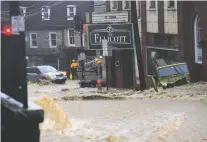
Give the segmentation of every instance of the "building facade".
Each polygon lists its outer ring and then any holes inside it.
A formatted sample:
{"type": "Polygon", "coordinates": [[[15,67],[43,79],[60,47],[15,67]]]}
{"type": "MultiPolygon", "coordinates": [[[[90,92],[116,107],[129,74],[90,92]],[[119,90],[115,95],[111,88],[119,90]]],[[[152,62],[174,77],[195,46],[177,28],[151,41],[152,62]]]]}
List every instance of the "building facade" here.
{"type": "MultiPolygon", "coordinates": [[[[26,52],[29,66],[46,64],[51,65],[59,69],[63,69],[67,65],[69,64],[68,60],[72,58],[76,58],[75,52],[77,48],[80,48],[80,34],[74,31],[74,22],[73,18],[76,13],[81,14],[81,19],[85,20],[85,12],[93,12],[94,2],[92,1],[20,1],[20,14],[25,17],[25,30],[26,52]],[[64,51],[64,54],[61,52],[64,51]]],[[[3,11],[3,15],[5,21],[10,21],[9,15],[9,11],[8,2],[3,2],[2,7],[3,11]]]]}
{"type": "Polygon", "coordinates": [[[73,47],[74,48],[80,47],[80,34],[75,32],[73,28],[74,28],[74,22],[73,18],[76,13],[80,13],[83,20],[85,19],[85,12],[89,12],[93,11],[93,1],[63,1],[41,2],[36,2],[21,2],[21,8],[26,8],[25,20],[26,18],[26,42],[27,54],[29,58],[28,61],[29,65],[48,64],[53,66],[59,69],[65,68],[69,63],[70,58],[76,58],[76,54],[70,55],[66,53],[70,52],[74,51],[73,47]],[[64,51],[64,55],[63,53],[61,57],[61,51],[64,51]]]}
{"type": "Polygon", "coordinates": [[[160,1],[153,0],[149,1],[141,1],[141,23],[142,29],[141,27],[142,35],[141,33],[142,39],[142,53],[144,60],[146,78],[147,86],[151,86],[151,78],[153,74],[153,66],[150,60],[151,56],[151,52],[156,52],[157,54],[157,58],[159,59],[163,59],[167,63],[171,63],[180,60],[179,50],[180,46],[179,44],[178,27],[178,14],[179,8],[177,4],[177,1],[160,1]]]}
{"type": "Polygon", "coordinates": [[[207,6],[207,2],[205,1],[182,1],[184,2],[179,2],[179,6],[181,9],[179,13],[179,30],[180,28],[179,35],[180,43],[181,47],[180,50],[181,54],[187,62],[192,76],[192,80],[195,81],[207,81],[207,30],[207,26],[206,28],[207,22],[206,16],[207,6]]]}
{"type": "MultiPolygon", "coordinates": [[[[112,55],[112,56],[107,57],[107,61],[103,60],[103,63],[106,68],[106,62],[108,66],[107,70],[108,70],[109,83],[112,87],[123,88],[139,88],[139,82],[137,85],[136,78],[137,80],[136,71],[137,73],[136,68],[135,55],[133,41],[133,37],[132,35],[128,36],[124,35],[127,37],[131,37],[130,41],[133,42],[129,44],[125,42],[126,43],[119,43],[120,45],[116,43],[111,43],[110,39],[108,42],[109,46],[109,48],[113,48],[112,55]]],[[[99,1],[95,2],[96,6],[95,5],[94,10],[97,14],[98,13],[95,17],[91,16],[92,18],[91,23],[96,25],[97,23],[97,29],[100,25],[100,27],[106,27],[102,29],[102,30],[106,29],[105,33],[106,31],[108,26],[112,27],[114,31],[112,37],[115,35],[117,36],[119,35],[123,36],[124,32],[119,34],[118,35],[118,31],[130,31],[127,33],[131,33],[134,31],[127,28],[129,28],[127,24],[131,23],[131,2],[127,0],[122,0],[124,1],[99,1]]],[[[97,50],[97,54],[101,55],[103,51],[97,50]]],[[[140,17],[139,15],[138,21],[140,22],[140,17]]],[[[99,29],[95,31],[102,31],[99,29]]],[[[106,72],[102,75],[106,74],[106,72]]],[[[138,27],[141,28],[141,26],[138,27]]],[[[140,33],[141,35],[141,30],[140,33]]],[[[90,33],[91,34],[94,32],[90,33]]]]}
{"type": "Polygon", "coordinates": [[[142,43],[145,69],[146,77],[147,82],[149,87],[151,84],[151,78],[153,74],[153,66],[150,61],[150,54],[153,50],[157,52],[157,58],[162,58],[167,63],[171,63],[179,61],[184,61],[188,63],[189,69],[192,76],[192,81],[206,80],[206,58],[207,54],[205,49],[206,43],[206,32],[207,30],[204,25],[206,25],[205,13],[206,9],[206,2],[198,2],[193,1],[189,2],[181,1],[158,1],[153,0],[149,1],[141,1],[141,7],[142,43]]]}

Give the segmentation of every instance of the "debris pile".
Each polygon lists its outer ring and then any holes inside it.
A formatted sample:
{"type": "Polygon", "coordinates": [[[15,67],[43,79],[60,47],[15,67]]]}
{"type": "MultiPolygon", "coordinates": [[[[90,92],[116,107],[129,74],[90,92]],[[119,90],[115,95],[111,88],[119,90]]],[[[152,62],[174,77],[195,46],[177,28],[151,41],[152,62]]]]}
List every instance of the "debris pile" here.
{"type": "Polygon", "coordinates": [[[202,99],[207,98],[207,83],[205,82],[199,82],[197,83],[193,83],[177,87],[166,89],[164,90],[160,88],[158,92],[154,91],[154,89],[153,88],[143,91],[139,91],[128,89],[111,89],[107,92],[106,90],[101,91],[103,92],[98,92],[96,88],[80,88],[72,89],[69,91],[61,91],[61,100],[87,100],[100,99],[107,100],[118,99],[116,100],[125,99],[146,99],[144,98],[158,99],[162,98],[163,99],[174,99],[185,100],[194,99],[192,100],[198,99],[202,99]]]}

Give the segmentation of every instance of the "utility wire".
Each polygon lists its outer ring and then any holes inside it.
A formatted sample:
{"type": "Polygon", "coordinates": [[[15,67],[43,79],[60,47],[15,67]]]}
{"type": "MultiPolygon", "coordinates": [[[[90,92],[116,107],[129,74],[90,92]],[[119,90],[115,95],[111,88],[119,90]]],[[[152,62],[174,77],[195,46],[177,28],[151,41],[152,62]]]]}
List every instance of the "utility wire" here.
{"type": "MultiPolygon", "coordinates": [[[[41,13],[41,8],[40,10],[36,12],[26,16],[24,17],[26,18],[36,15],[40,13],[41,13]]],[[[60,0],[60,1],[53,4],[49,6],[51,8],[60,4],[65,1],[60,0]]],[[[47,6],[49,5],[43,5],[45,6],[40,6],[42,7],[47,6]]]]}
{"type": "Polygon", "coordinates": [[[30,6],[26,7],[28,9],[33,7],[41,3],[41,1],[37,3],[30,6]]]}
{"type": "MultiPolygon", "coordinates": [[[[41,9],[38,9],[37,12],[31,14],[26,16],[26,18],[32,16],[33,16],[40,13],[41,13],[41,9]],[[33,15],[33,14],[34,14],[34,15],[33,15]]],[[[105,2],[104,4],[94,5],[88,5],[87,7],[95,6],[99,6],[106,5],[105,2]]],[[[76,6],[80,7],[78,6],[84,5],[86,4],[79,4],[76,6]]],[[[52,8],[53,6],[52,5],[48,7],[52,8]]],[[[60,4],[58,4],[57,5],[53,5],[56,6],[60,4]]],[[[49,5],[44,5],[47,6],[49,5]]],[[[43,7],[43,6],[42,5],[42,7],[43,7]]]]}
{"type": "MultiPolygon", "coordinates": [[[[30,14],[37,12],[39,12],[41,9],[41,7],[50,6],[52,6],[49,4],[54,4],[54,1],[50,2],[46,3],[48,4],[38,6],[37,8],[32,10],[33,11],[29,11],[32,12],[30,14]]],[[[56,3],[58,3],[57,1],[56,3]]]]}

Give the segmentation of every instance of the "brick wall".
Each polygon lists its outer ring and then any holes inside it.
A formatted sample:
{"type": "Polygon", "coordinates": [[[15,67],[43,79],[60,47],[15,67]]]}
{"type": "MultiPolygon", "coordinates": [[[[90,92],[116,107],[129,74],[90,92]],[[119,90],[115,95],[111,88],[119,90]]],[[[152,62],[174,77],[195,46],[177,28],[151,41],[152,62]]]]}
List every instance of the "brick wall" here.
{"type": "Polygon", "coordinates": [[[180,2],[181,10],[182,10],[179,14],[179,20],[180,18],[179,25],[179,36],[180,40],[181,52],[183,51],[184,59],[188,62],[190,71],[191,71],[192,75],[192,79],[195,81],[203,80],[207,81],[207,33],[207,20],[206,16],[207,6],[207,2],[205,1],[198,1],[200,2],[191,1],[185,2],[187,1],[183,2],[180,2]],[[203,57],[202,64],[199,64],[195,63],[195,59],[194,42],[194,19],[196,14],[199,14],[200,19],[201,33],[201,39],[204,40],[205,45],[202,50],[203,50],[203,54],[202,55],[203,57]]]}

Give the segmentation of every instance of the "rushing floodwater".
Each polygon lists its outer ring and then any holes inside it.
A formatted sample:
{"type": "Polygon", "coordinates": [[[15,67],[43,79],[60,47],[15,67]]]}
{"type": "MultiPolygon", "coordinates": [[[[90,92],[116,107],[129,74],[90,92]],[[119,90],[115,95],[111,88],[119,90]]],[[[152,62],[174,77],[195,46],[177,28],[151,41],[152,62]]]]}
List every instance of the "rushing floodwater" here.
{"type": "Polygon", "coordinates": [[[206,138],[207,134],[207,123],[204,122],[207,118],[206,111],[207,113],[206,103],[195,101],[190,102],[180,101],[158,100],[127,100],[123,101],[61,101],[57,103],[62,107],[69,117],[73,126],[60,135],[58,132],[42,130],[42,134],[41,138],[42,142],[69,142],[74,141],[79,142],[83,141],[89,142],[110,141],[107,139],[111,136],[116,136],[118,142],[162,142],[166,141],[173,142],[182,142],[186,141],[195,142],[204,142],[206,138]]]}

